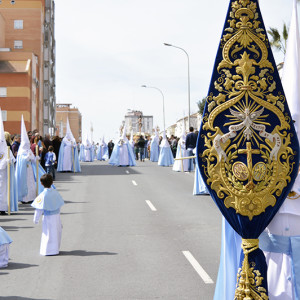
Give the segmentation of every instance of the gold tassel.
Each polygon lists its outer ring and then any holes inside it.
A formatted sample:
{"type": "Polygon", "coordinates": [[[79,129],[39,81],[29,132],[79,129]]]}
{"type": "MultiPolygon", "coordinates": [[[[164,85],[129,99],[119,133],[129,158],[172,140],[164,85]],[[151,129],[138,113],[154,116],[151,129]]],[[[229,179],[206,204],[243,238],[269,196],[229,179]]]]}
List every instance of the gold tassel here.
{"type": "Polygon", "coordinates": [[[248,254],[254,251],[259,248],[259,239],[242,239],[242,247],[244,255],[244,259],[242,267],[238,270],[237,287],[235,293],[235,300],[268,300],[268,296],[266,294],[266,290],[262,287],[260,285],[263,279],[263,278],[258,270],[254,270],[254,268],[250,267],[248,259],[248,254]]]}

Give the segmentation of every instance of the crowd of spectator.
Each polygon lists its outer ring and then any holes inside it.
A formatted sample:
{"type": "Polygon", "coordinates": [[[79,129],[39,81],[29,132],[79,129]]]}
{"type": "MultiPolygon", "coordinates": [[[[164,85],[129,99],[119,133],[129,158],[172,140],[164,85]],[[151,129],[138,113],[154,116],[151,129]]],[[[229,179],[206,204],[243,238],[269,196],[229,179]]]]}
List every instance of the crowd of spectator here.
{"type": "MultiPolygon", "coordinates": [[[[49,173],[53,174],[53,170],[48,170],[46,163],[47,159],[47,153],[52,151],[55,158],[54,165],[55,169],[59,154],[59,150],[62,138],[58,136],[55,136],[51,138],[49,134],[46,134],[43,138],[37,130],[27,131],[28,138],[30,142],[30,147],[34,155],[39,155],[40,159],[40,163],[43,168],[49,173]]],[[[9,146],[15,158],[16,158],[20,146],[21,140],[21,135],[19,134],[12,135],[11,136],[9,132],[5,132],[5,137],[7,146],[9,146]]]]}

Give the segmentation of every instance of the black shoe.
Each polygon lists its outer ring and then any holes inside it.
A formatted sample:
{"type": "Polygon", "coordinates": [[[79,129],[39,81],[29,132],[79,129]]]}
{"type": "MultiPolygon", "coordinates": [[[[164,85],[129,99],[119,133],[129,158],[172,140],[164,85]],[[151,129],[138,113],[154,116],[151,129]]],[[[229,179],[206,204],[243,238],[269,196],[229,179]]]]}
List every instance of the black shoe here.
{"type": "Polygon", "coordinates": [[[0,211],[0,214],[2,215],[6,215],[8,214],[4,211],[0,211]]]}

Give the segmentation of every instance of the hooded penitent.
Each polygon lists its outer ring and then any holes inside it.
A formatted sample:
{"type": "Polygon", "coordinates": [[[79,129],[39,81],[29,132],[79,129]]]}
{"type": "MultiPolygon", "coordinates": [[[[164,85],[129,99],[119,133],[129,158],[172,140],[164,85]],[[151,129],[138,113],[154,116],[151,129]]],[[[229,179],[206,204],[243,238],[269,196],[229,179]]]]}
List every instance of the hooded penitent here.
{"type": "Polygon", "coordinates": [[[67,118],[66,134],[62,141],[59,152],[58,159],[57,171],[60,172],[64,171],[81,172],[80,164],[79,162],[78,151],[75,138],[74,137],[70,128],[69,121],[67,118]]]}
{"type": "Polygon", "coordinates": [[[114,147],[109,162],[110,165],[119,166],[135,166],[136,164],[134,154],[131,146],[126,136],[126,129],[124,126],[122,135],[121,135],[119,140],[114,147]]]}
{"type": "Polygon", "coordinates": [[[174,161],[173,170],[173,171],[177,171],[180,172],[180,171],[184,172],[188,171],[188,160],[186,159],[181,159],[181,158],[189,156],[188,155],[185,144],[186,137],[185,128],[185,123],[183,118],[182,132],[181,136],[178,142],[176,154],[176,159],[178,159],[174,161]]]}
{"type": "Polygon", "coordinates": [[[0,108],[0,211],[8,211],[8,202],[10,205],[10,211],[14,212],[18,210],[17,193],[17,187],[15,181],[15,170],[14,165],[15,159],[11,151],[7,145],[5,138],[2,117],[2,113],[0,108]],[[9,187],[8,184],[8,179],[9,181],[9,187]],[[7,192],[9,188],[9,193],[7,192]],[[8,177],[9,174],[9,179],[8,177]]]}
{"type": "Polygon", "coordinates": [[[150,161],[155,162],[157,162],[159,157],[159,137],[157,129],[155,127],[155,132],[152,138],[150,145],[150,161]]]}
{"type": "Polygon", "coordinates": [[[30,148],[30,143],[28,138],[24,120],[22,114],[21,125],[21,141],[17,156],[16,171],[16,182],[18,189],[18,201],[25,202],[29,202],[33,200],[36,196],[36,181],[38,181],[38,194],[44,190],[44,189],[39,180],[39,179],[45,172],[38,162],[39,157],[36,158],[33,154],[30,148]]]}
{"type": "Polygon", "coordinates": [[[108,147],[106,143],[105,144],[104,136],[103,136],[98,148],[97,157],[98,160],[107,160],[108,158],[108,147]]]}
{"type": "Polygon", "coordinates": [[[160,146],[160,151],[159,155],[158,164],[160,166],[169,166],[173,165],[174,161],[173,153],[172,152],[168,141],[166,135],[165,131],[163,131],[163,137],[160,146]]]}
{"type": "MultiPolygon", "coordinates": [[[[298,175],[293,186],[292,191],[288,196],[271,222],[260,237],[260,247],[264,252],[268,267],[268,283],[270,299],[299,299],[300,293],[300,225],[300,176],[298,172],[298,175]]],[[[293,11],[289,31],[286,51],[282,76],[282,82],[287,102],[289,106],[299,141],[300,135],[300,76],[299,72],[300,68],[300,40],[297,9],[297,1],[295,0],[293,4],[293,11]]]]}

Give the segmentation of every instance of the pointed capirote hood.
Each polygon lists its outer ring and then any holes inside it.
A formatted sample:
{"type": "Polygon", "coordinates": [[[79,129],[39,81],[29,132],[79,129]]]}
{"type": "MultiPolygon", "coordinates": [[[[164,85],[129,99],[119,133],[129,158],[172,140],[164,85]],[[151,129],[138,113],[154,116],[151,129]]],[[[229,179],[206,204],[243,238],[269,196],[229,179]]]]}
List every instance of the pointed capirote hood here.
{"type": "Polygon", "coordinates": [[[128,140],[126,136],[126,127],[124,126],[122,135],[121,139],[125,140],[123,141],[125,142],[129,141],[128,140]]]}
{"type": "Polygon", "coordinates": [[[182,133],[181,138],[185,140],[186,138],[186,133],[185,124],[185,120],[183,119],[182,133]]]}
{"type": "Polygon", "coordinates": [[[107,146],[106,145],[104,137],[104,134],[102,137],[101,144],[99,145],[103,146],[107,146]]]}
{"type": "Polygon", "coordinates": [[[29,154],[30,156],[30,152],[33,156],[33,154],[30,148],[30,142],[27,133],[23,116],[22,114],[21,123],[21,141],[20,146],[18,152],[18,156],[20,155],[24,155],[29,154]]]}
{"type": "Polygon", "coordinates": [[[156,127],[154,129],[154,136],[153,134],[151,144],[154,143],[158,143],[159,141],[159,134],[156,127]]]}
{"type": "Polygon", "coordinates": [[[285,57],[284,61],[284,65],[282,75],[282,83],[284,90],[285,95],[291,112],[292,118],[295,122],[294,124],[297,134],[299,140],[300,136],[300,76],[299,72],[300,66],[300,40],[298,20],[297,9],[297,2],[298,1],[294,0],[293,9],[288,37],[285,57]]]}
{"type": "Polygon", "coordinates": [[[183,118],[183,123],[181,136],[179,142],[180,145],[185,145],[186,137],[185,125],[185,121],[183,118]]]}
{"type": "Polygon", "coordinates": [[[91,144],[87,136],[86,140],[86,144],[84,144],[88,147],[92,145],[91,144]]]}
{"type": "Polygon", "coordinates": [[[170,146],[166,136],[166,134],[164,130],[162,134],[163,137],[161,142],[160,147],[169,147],[170,146]]]}
{"type": "Polygon", "coordinates": [[[131,130],[130,142],[132,145],[134,141],[133,138],[133,130],[131,130]]]}
{"type": "Polygon", "coordinates": [[[76,143],[76,141],[74,137],[70,128],[69,119],[67,118],[66,130],[66,134],[63,140],[66,141],[73,141],[71,142],[76,143]]]}

